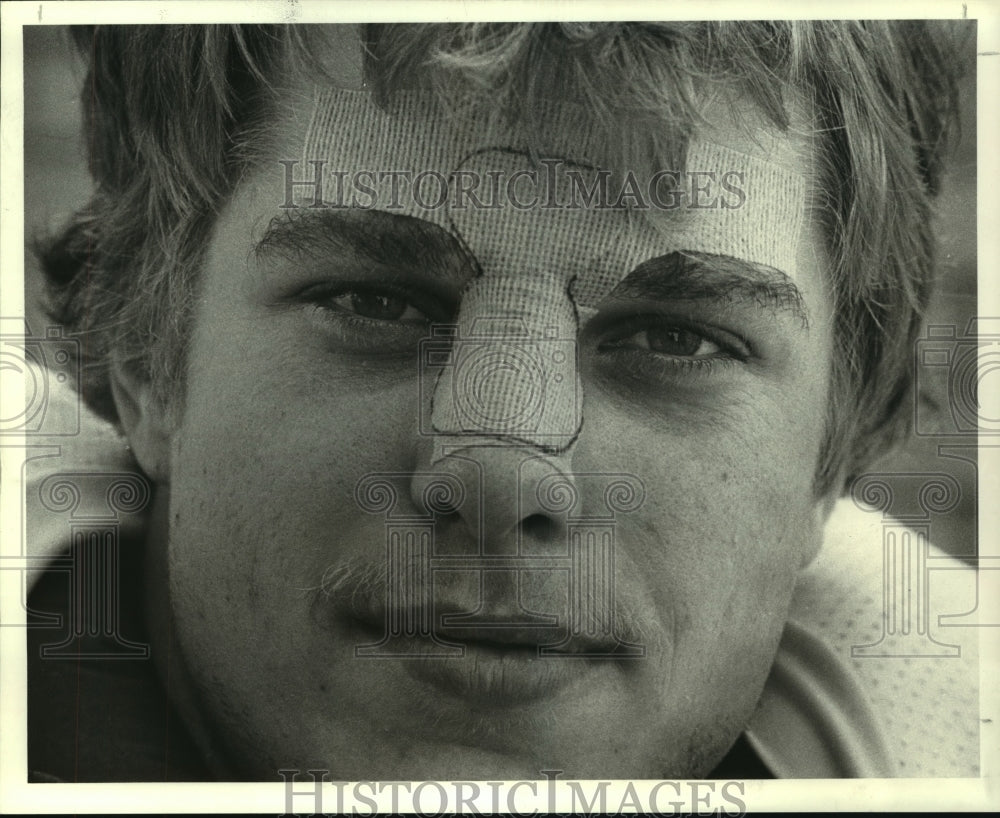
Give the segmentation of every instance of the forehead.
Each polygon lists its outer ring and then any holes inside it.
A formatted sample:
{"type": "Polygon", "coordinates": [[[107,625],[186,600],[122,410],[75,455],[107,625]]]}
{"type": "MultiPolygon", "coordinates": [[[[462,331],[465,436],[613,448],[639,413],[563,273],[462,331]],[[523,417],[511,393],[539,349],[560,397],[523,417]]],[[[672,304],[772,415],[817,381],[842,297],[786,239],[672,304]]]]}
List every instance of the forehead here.
{"type": "MultiPolygon", "coordinates": [[[[471,109],[461,100],[439,101],[424,88],[399,87],[387,106],[376,105],[363,80],[361,43],[355,26],[326,26],[314,37],[320,64],[294,70],[277,129],[277,155],[295,168],[284,182],[325,176],[324,194],[339,203],[358,203],[357,174],[363,174],[363,207],[427,220],[459,239],[488,272],[491,267],[544,268],[574,279],[574,299],[589,309],[642,261],[678,251],[726,257],[781,273],[798,282],[803,249],[811,266],[821,245],[809,214],[815,175],[813,137],[806,108],[794,94],[787,96],[791,127],[782,131],[728,85],[705,83],[698,93],[700,120],[689,141],[685,158],[667,169],[654,158],[628,182],[635,166],[614,151],[617,134],[598,133],[585,105],[555,101],[535,121],[511,123],[486,108],[471,109]],[[576,194],[593,190],[603,172],[610,174],[605,202],[624,201],[622,209],[581,206],[576,194]],[[471,182],[474,197],[501,186],[502,207],[479,208],[457,189],[471,182]],[[536,194],[531,207],[517,207],[510,192],[536,194]],[[660,207],[647,196],[636,209],[633,192],[647,193],[656,188],[660,207]],[[421,180],[422,201],[415,201],[413,177],[421,180]],[[544,241],[525,241],[526,236],[545,237],[544,241]]],[[[314,204],[315,188],[293,185],[296,206],[314,204]]]]}

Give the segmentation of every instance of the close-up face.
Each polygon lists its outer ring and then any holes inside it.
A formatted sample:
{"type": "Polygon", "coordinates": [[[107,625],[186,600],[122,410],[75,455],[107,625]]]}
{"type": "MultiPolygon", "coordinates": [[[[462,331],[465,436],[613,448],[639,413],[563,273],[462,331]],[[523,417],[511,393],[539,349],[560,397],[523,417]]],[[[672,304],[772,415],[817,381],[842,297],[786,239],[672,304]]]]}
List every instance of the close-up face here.
{"type": "MultiPolygon", "coordinates": [[[[648,213],[642,223],[618,225],[629,251],[609,249],[603,214],[582,214],[570,235],[547,213],[485,208],[440,219],[378,209],[286,208],[284,160],[302,158],[304,145],[323,144],[332,168],[367,170],[370,157],[326,139],[306,93],[276,126],[274,156],[243,182],[220,216],[204,263],[191,331],[183,406],[170,426],[163,420],[163,455],[143,463],[158,481],[157,514],[168,534],[151,545],[147,580],[151,625],[167,689],[210,758],[237,759],[218,773],[274,781],[280,768],[327,769],[338,779],[520,779],[554,769],[576,778],[697,777],[707,775],[739,734],[757,701],[775,653],[796,577],[820,543],[826,503],[812,490],[827,412],[832,341],[822,236],[801,206],[802,229],[790,231],[781,207],[757,207],[754,228],[785,242],[786,269],[738,257],[739,237],[712,245],[705,229],[696,248],[670,242],[682,230],[676,209],[648,213]],[[498,318],[527,327],[528,335],[473,338],[491,369],[458,376],[470,328],[498,318]],[[618,271],[615,280],[587,288],[593,262],[618,271]],[[468,407],[484,401],[514,414],[470,419],[468,407]],[[519,363],[551,352],[565,356],[537,371],[519,363]],[[616,506],[606,489],[617,482],[635,492],[616,506]],[[458,325],[458,335],[431,335],[434,325],[458,325]],[[521,428],[495,426],[514,416],[529,418],[521,428]]],[[[704,141],[812,184],[809,154],[783,134],[723,105],[708,107],[704,141]]],[[[418,124],[437,139],[468,124],[440,117],[418,124]]],[[[746,185],[747,206],[781,192],[746,185]]]]}

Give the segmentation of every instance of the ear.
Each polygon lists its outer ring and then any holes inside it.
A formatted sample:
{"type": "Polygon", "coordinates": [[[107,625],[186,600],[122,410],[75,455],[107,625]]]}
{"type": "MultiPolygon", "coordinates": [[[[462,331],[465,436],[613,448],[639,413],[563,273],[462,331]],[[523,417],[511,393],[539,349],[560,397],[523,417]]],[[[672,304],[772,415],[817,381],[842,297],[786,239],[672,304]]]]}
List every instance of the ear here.
{"type": "Polygon", "coordinates": [[[172,428],[167,408],[156,398],[149,378],[134,365],[117,361],[112,364],[110,380],[113,398],[121,425],[134,455],[144,472],[158,484],[169,484],[171,432],[172,428]]]}

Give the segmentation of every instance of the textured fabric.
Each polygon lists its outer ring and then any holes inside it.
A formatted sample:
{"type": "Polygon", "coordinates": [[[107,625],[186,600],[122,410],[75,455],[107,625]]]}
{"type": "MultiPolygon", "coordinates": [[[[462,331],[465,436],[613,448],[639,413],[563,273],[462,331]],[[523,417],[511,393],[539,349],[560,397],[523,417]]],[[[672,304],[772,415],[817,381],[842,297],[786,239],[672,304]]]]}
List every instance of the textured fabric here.
{"type": "Polygon", "coordinates": [[[895,773],[888,744],[879,721],[859,682],[821,639],[793,620],[787,623],[770,676],[746,735],[749,742],[776,777],[817,778],[892,777],[895,773]]]}
{"type": "MultiPolygon", "coordinates": [[[[926,560],[913,562],[914,582],[908,592],[914,607],[908,634],[903,632],[908,622],[898,621],[898,603],[891,594],[907,594],[907,588],[886,586],[882,555],[893,556],[893,542],[885,539],[901,530],[898,522],[848,499],[839,503],[827,526],[824,546],[797,586],[790,617],[804,631],[823,641],[831,664],[856,678],[878,720],[888,751],[893,776],[945,777],[976,776],[979,772],[979,681],[978,641],[992,632],[975,627],[976,574],[973,568],[929,545],[926,560]],[[918,615],[925,612],[928,629],[920,635],[918,615]]],[[[822,686],[825,680],[820,677],[810,683],[822,686]]],[[[787,741],[784,735],[769,742],[787,741]]]]}
{"type": "MultiPolygon", "coordinates": [[[[531,267],[583,245],[587,249],[578,258],[576,300],[583,306],[592,306],[642,260],[680,250],[722,254],[779,269],[794,278],[795,256],[805,208],[806,180],[781,166],[695,137],[689,145],[686,168],[665,170],[697,172],[706,184],[709,174],[739,173],[731,182],[746,194],[724,199],[728,205],[689,195],[672,210],[651,206],[643,212],[663,216],[654,226],[635,211],[635,200],[623,195],[621,208],[585,204],[582,196],[572,200],[575,207],[555,207],[550,204],[570,203],[572,184],[565,174],[565,167],[583,173],[587,188],[596,180],[591,152],[597,138],[580,112],[570,105],[554,105],[534,148],[539,158],[564,160],[566,166],[551,167],[529,162],[526,136],[504,129],[488,118],[463,117],[461,128],[422,91],[399,92],[388,110],[378,109],[367,92],[329,89],[317,90],[314,109],[304,146],[298,180],[312,180],[317,161],[325,178],[323,201],[350,204],[422,218],[461,236],[488,274],[492,257],[514,267],[531,267]],[[537,171],[540,194],[537,207],[521,208],[513,200],[502,199],[499,207],[475,207],[470,198],[456,192],[464,186],[462,172],[475,172],[485,177],[494,170],[503,183],[518,171],[537,171]],[[404,182],[389,175],[363,178],[363,186],[376,193],[365,193],[350,181],[356,171],[428,173],[419,188],[424,192],[415,197],[404,182]],[[531,242],[517,223],[527,212],[537,236],[531,242]],[[505,240],[513,228],[521,250],[512,256],[505,240]],[[443,202],[438,177],[448,180],[450,191],[443,202]],[[491,241],[504,242],[502,254],[491,241]],[[538,230],[538,219],[544,219],[546,230],[538,230]]],[[[299,187],[299,205],[314,204],[315,189],[299,187]]],[[[659,201],[669,206],[669,176],[661,181],[659,201]]],[[[478,198],[490,205],[483,187],[478,198]]],[[[639,179],[643,189],[651,180],[639,179]]]]}

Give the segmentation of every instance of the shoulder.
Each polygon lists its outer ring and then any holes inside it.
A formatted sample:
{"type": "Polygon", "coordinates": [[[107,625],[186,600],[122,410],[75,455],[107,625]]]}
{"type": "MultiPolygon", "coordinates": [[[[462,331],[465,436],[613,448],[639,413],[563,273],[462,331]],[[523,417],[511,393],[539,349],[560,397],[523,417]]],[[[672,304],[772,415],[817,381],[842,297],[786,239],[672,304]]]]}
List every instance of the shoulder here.
{"type": "Polygon", "coordinates": [[[976,570],[970,565],[939,550],[929,542],[929,527],[913,520],[907,524],[847,499],[837,505],[828,523],[822,550],[800,579],[789,614],[790,628],[810,634],[823,646],[830,661],[854,679],[882,734],[893,776],[946,777],[978,775],[979,745],[978,680],[978,630],[975,619],[977,600],[976,570]]]}

